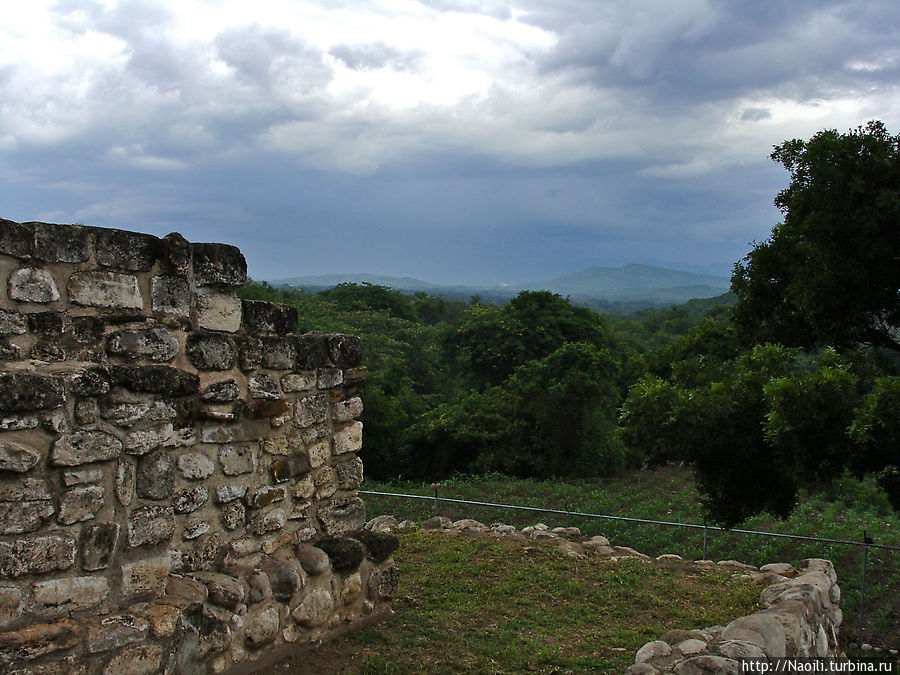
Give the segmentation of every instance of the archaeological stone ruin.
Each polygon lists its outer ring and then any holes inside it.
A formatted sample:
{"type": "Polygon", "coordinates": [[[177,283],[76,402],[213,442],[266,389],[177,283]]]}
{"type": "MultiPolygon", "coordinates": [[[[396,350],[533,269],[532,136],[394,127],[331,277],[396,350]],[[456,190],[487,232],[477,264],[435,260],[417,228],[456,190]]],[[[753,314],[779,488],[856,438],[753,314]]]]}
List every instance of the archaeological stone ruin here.
{"type": "Polygon", "coordinates": [[[359,338],[329,333],[295,334],[298,314],[288,306],[238,299],[234,293],[246,280],[246,262],[238,249],[224,244],[190,243],[176,233],[163,238],[119,230],[0,220],[0,643],[0,671],[19,675],[249,672],[313,642],[387,613],[398,583],[398,569],[391,557],[398,541],[392,535],[363,531],[364,505],[356,493],[364,472],[360,458],[363,371],[359,338]]]}

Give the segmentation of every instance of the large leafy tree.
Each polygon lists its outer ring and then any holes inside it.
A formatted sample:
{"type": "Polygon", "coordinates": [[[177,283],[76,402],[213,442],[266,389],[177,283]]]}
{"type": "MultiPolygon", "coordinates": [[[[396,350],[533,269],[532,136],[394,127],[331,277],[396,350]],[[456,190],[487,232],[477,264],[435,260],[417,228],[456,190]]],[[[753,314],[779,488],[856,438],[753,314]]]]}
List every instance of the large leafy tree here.
{"type": "Polygon", "coordinates": [[[862,344],[900,351],[900,135],[891,135],[881,122],[874,121],[842,135],[833,129],[819,132],[808,141],[793,139],[775,147],[771,157],[790,172],[791,182],[774,200],[784,215],[784,222],[774,228],[769,239],[759,244],[735,267],[731,287],[739,299],[734,316],[739,333],[749,345],[769,341],[795,346],[847,346],[862,344]]]}

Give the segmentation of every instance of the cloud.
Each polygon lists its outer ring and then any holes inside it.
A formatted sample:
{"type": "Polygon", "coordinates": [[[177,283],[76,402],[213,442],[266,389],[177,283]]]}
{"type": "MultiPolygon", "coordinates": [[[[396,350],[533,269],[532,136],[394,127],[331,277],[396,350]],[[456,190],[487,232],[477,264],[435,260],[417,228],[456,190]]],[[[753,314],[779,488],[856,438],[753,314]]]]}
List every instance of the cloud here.
{"type": "Polygon", "coordinates": [[[393,48],[383,42],[377,42],[351,45],[339,44],[330,48],[329,53],[342,62],[350,69],[363,71],[387,68],[399,71],[416,71],[420,69],[425,56],[424,50],[413,50],[405,51],[393,48]]]}

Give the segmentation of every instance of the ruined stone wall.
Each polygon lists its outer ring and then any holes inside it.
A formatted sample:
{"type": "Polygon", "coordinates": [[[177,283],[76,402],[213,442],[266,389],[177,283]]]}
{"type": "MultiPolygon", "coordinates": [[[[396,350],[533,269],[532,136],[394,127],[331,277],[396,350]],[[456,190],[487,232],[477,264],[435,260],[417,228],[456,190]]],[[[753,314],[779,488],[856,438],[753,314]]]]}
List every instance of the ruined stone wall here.
{"type": "Polygon", "coordinates": [[[360,394],[364,372],[358,338],[327,333],[295,334],[297,311],[287,306],[237,299],[234,291],[246,281],[246,263],[238,248],[220,244],[191,244],[176,234],[160,238],[117,230],[0,220],[0,671],[16,673],[199,673],[243,669],[385,608],[396,589],[397,569],[390,556],[397,542],[389,536],[362,532],[364,505],[354,492],[362,480],[360,394]]]}

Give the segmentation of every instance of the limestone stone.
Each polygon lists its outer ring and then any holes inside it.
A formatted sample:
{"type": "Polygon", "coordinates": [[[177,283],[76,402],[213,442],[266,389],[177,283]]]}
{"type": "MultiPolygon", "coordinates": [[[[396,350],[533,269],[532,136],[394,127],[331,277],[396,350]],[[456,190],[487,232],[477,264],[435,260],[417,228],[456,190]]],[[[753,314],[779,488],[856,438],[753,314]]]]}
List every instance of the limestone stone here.
{"type": "Polygon", "coordinates": [[[363,544],[357,540],[347,537],[334,537],[321,539],[317,546],[327,554],[334,569],[338,571],[347,571],[356,570],[359,566],[366,554],[363,544]]]}
{"type": "Polygon", "coordinates": [[[289,602],[305,585],[308,577],[299,562],[295,559],[281,560],[268,556],[261,561],[260,566],[269,578],[272,589],[273,596],[283,602],[289,602]]]}
{"type": "Polygon", "coordinates": [[[33,601],[38,605],[43,607],[62,608],[68,610],[78,609],[102,603],[108,597],[110,589],[106,577],[94,576],[85,577],[70,577],[36,582],[32,584],[33,601]]]}
{"type": "Polygon", "coordinates": [[[128,432],[123,442],[123,449],[125,453],[138,456],[145,455],[167,442],[173,436],[174,430],[172,423],[168,423],[157,427],[128,432]]]}
{"type": "Polygon", "coordinates": [[[126,599],[144,596],[162,597],[167,589],[167,584],[171,568],[171,559],[169,555],[140,560],[122,565],[122,594],[126,599]]]}
{"type": "Polygon", "coordinates": [[[37,500],[33,501],[11,502],[0,502],[0,534],[7,535],[22,534],[39,530],[55,513],[55,509],[52,500],[37,500]]]}
{"type": "Polygon", "coordinates": [[[110,615],[98,621],[89,623],[87,629],[86,644],[88,653],[99,653],[122,648],[137,642],[145,642],[149,634],[149,621],[145,618],[131,614],[110,615]]]}
{"type": "Polygon", "coordinates": [[[248,599],[248,604],[255,604],[269,600],[273,597],[272,585],[268,574],[261,570],[254,570],[247,578],[247,583],[249,588],[248,599]]]}
{"type": "Polygon", "coordinates": [[[186,345],[186,352],[191,363],[200,370],[212,370],[221,371],[230,370],[234,365],[236,356],[232,341],[223,335],[195,333],[188,337],[186,345]]]}
{"type": "Polygon", "coordinates": [[[316,588],[310,590],[304,599],[292,612],[293,619],[302,626],[308,628],[314,628],[324,624],[329,618],[334,609],[334,600],[332,596],[326,589],[316,588]]]}
{"type": "Polygon", "coordinates": [[[314,370],[301,373],[292,373],[283,375],[280,380],[282,390],[286,393],[293,393],[311,390],[316,387],[316,376],[314,370]]]}
{"type": "Polygon", "coordinates": [[[64,401],[64,394],[62,382],[55,378],[17,372],[0,374],[0,411],[11,412],[41,410],[54,408],[62,405],[64,401]]]}
{"type": "Polygon", "coordinates": [[[186,520],[182,530],[182,540],[189,541],[195,539],[207,533],[210,529],[210,524],[200,516],[195,518],[186,520]]]}
{"type": "Polygon", "coordinates": [[[174,420],[177,414],[172,406],[161,401],[153,401],[148,399],[136,400],[132,397],[124,400],[108,397],[102,401],[100,408],[100,414],[102,418],[119,427],[130,428],[137,426],[143,427],[157,422],[174,420]]]}
{"type": "Polygon", "coordinates": [[[75,562],[76,547],[74,539],[70,535],[33,535],[18,537],[12,541],[0,541],[0,577],[16,577],[28,574],[42,574],[69,569],[75,562]]]}
{"type": "Polygon", "coordinates": [[[677,664],[673,671],[678,675],[714,675],[738,674],[742,672],[740,664],[737,661],[718,656],[704,655],[689,658],[677,664]]]}
{"type": "Polygon", "coordinates": [[[185,319],[190,316],[190,302],[191,294],[190,287],[186,279],[176,276],[154,276],[151,281],[151,308],[154,314],[185,319]]]}
{"type": "Polygon", "coordinates": [[[366,550],[366,554],[368,559],[376,563],[381,563],[388,559],[399,547],[399,539],[394,535],[384,532],[380,532],[365,529],[352,532],[352,537],[362,543],[366,550]]]}
{"type": "Polygon", "coordinates": [[[339,402],[334,405],[333,413],[334,419],[336,423],[344,423],[349,422],[356,418],[363,412],[363,404],[360,397],[353,397],[347,400],[339,402]]]}
{"type": "Polygon", "coordinates": [[[129,649],[119,654],[108,661],[103,671],[103,675],[156,675],[162,671],[160,667],[163,656],[162,647],[157,645],[145,645],[129,649]]]}
{"type": "Polygon", "coordinates": [[[777,574],[783,576],[794,576],[796,570],[790,563],[770,563],[760,567],[760,572],[777,574]]]}
{"type": "Polygon", "coordinates": [[[224,474],[228,476],[233,476],[255,472],[258,465],[259,445],[255,443],[232,443],[224,446],[220,449],[218,459],[224,474]]]}
{"type": "Polygon", "coordinates": [[[294,421],[297,426],[302,427],[308,427],[318,422],[327,420],[328,402],[327,394],[317,394],[301,398],[295,403],[294,421]]]}
{"type": "Polygon", "coordinates": [[[337,368],[321,368],[317,370],[317,385],[319,389],[330,389],[339,386],[343,381],[343,373],[341,369],[337,368]]]}
{"type": "Polygon", "coordinates": [[[306,572],[314,577],[325,573],[329,571],[331,566],[330,560],[327,553],[321,549],[308,543],[298,543],[295,547],[296,557],[306,572]]]}
{"type": "Polygon", "coordinates": [[[307,449],[307,456],[310,468],[318,468],[328,463],[332,456],[330,439],[324,438],[311,444],[307,449]]]}
{"type": "Polygon", "coordinates": [[[105,523],[86,526],[82,529],[80,540],[80,546],[82,562],[82,566],[85,571],[95,571],[109,567],[117,545],[120,528],[118,523],[105,523]]]}
{"type": "Polygon", "coordinates": [[[393,562],[377,571],[378,573],[377,597],[381,599],[391,599],[395,597],[399,588],[400,569],[398,565],[393,562]]]}
{"type": "Polygon", "coordinates": [[[50,463],[54,465],[73,466],[116,458],[122,453],[123,445],[119,439],[108,433],[101,431],[77,431],[60,436],[53,444],[50,457],[50,463]]]}
{"type": "Polygon", "coordinates": [[[299,499],[310,499],[315,492],[315,486],[311,476],[307,475],[293,483],[291,491],[294,498],[299,499]]]}
{"type": "Polygon", "coordinates": [[[247,491],[247,485],[243,483],[226,483],[216,487],[216,501],[220,504],[227,504],[243,497],[247,491]]]}
{"type": "Polygon", "coordinates": [[[144,498],[154,500],[161,500],[170,498],[174,494],[175,476],[175,462],[169,453],[164,450],[157,450],[140,458],[137,468],[136,479],[136,490],[138,495],[144,498]]]}
{"type": "Polygon", "coordinates": [[[347,496],[334,498],[320,505],[317,514],[326,535],[335,536],[363,528],[365,521],[365,503],[356,496],[347,496]]]}
{"type": "Polygon", "coordinates": [[[333,440],[333,451],[335,455],[338,455],[351,452],[358,452],[362,446],[362,434],[363,426],[361,422],[355,422],[334,433],[333,440]]]}
{"type": "Polygon", "coordinates": [[[764,650],[769,656],[778,657],[785,657],[787,653],[785,632],[783,627],[774,617],[764,614],[759,613],[739,618],[727,625],[721,635],[721,640],[737,640],[751,643],[764,650]]]}
{"type": "Polygon", "coordinates": [[[153,327],[151,328],[116,331],[107,336],[106,350],[110,355],[121,356],[130,359],[144,359],[154,362],[160,363],[169,361],[175,357],[179,350],[179,343],[176,337],[168,330],[162,327],[153,327]]]}
{"type": "Polygon", "coordinates": [[[256,441],[268,435],[270,427],[267,421],[248,420],[238,424],[219,424],[204,426],[201,430],[201,442],[206,443],[221,444],[234,442],[251,441],[256,441]]]}
{"type": "Polygon", "coordinates": [[[23,302],[42,303],[56,302],[61,298],[53,277],[48,270],[37,268],[20,268],[11,273],[9,279],[9,295],[11,299],[23,302]]]}
{"type": "Polygon", "coordinates": [[[188,576],[206,585],[208,592],[208,600],[224,608],[233,609],[244,600],[245,592],[243,585],[238,579],[225,574],[209,572],[197,572],[188,576]]]}
{"type": "Polygon", "coordinates": [[[447,529],[452,527],[453,525],[452,521],[448,518],[444,516],[436,516],[425,520],[421,523],[421,527],[423,530],[442,529],[447,529]]]}
{"type": "Polygon", "coordinates": [[[277,385],[271,376],[266,373],[256,373],[251,375],[248,381],[248,387],[251,398],[255,399],[270,400],[277,400],[280,396],[277,385]]]}
{"type": "Polygon", "coordinates": [[[706,650],[707,646],[706,642],[698,639],[687,639],[675,645],[681,652],[685,656],[692,656],[697,655],[706,650]]]}
{"type": "Polygon", "coordinates": [[[78,305],[109,309],[143,309],[143,300],[138,285],[137,278],[133,275],[108,272],[75,272],[70,276],[67,288],[70,301],[78,305]]]}
{"type": "Polygon", "coordinates": [[[147,505],[136,509],[129,515],[128,530],[128,542],[130,547],[159,544],[171,540],[174,533],[175,520],[172,506],[165,506],[147,505]]]}
{"type": "Polygon", "coordinates": [[[262,360],[261,364],[263,368],[275,370],[289,370],[293,368],[295,362],[296,356],[294,345],[289,339],[277,337],[265,337],[261,339],[263,346],[262,360]]]}
{"type": "Polygon", "coordinates": [[[81,640],[83,631],[78,622],[70,619],[59,619],[54,621],[33,623],[16,630],[0,632],[0,659],[7,662],[13,658],[34,659],[70,648],[81,640]]]}
{"type": "Polygon", "coordinates": [[[723,656],[730,659],[765,658],[766,654],[760,647],[751,643],[734,640],[723,640],[716,645],[719,653],[723,656]]]}
{"type": "Polygon", "coordinates": [[[337,474],[331,466],[325,465],[320,468],[315,474],[314,479],[314,483],[316,487],[315,497],[318,499],[325,499],[334,495],[338,488],[338,483],[337,474]]]}
{"type": "Polygon", "coordinates": [[[0,629],[4,626],[21,615],[23,612],[23,598],[22,589],[17,586],[0,586],[0,629]]]}
{"type": "Polygon", "coordinates": [[[214,402],[230,402],[235,400],[240,397],[240,389],[234,380],[226,380],[215,382],[207,386],[201,394],[201,399],[205,401],[214,402]]]}
{"type": "Polygon", "coordinates": [[[238,501],[234,501],[225,505],[222,509],[222,519],[224,527],[229,530],[234,530],[244,525],[246,517],[246,510],[243,504],[238,501]]]}
{"type": "Polygon", "coordinates": [[[172,575],[166,581],[164,601],[179,607],[185,611],[194,611],[200,608],[206,601],[208,597],[208,590],[205,584],[188,576],[172,575]]]}
{"type": "Polygon", "coordinates": [[[204,454],[198,451],[194,451],[179,455],[176,461],[176,465],[180,473],[185,479],[192,480],[203,480],[212,475],[215,469],[215,463],[204,454]]]}
{"type": "Polygon", "coordinates": [[[143,612],[150,624],[150,631],[153,638],[160,640],[164,640],[173,636],[178,628],[183,613],[177,608],[170,605],[162,604],[154,604],[146,607],[143,612]]]}
{"type": "Polygon", "coordinates": [[[251,337],[238,337],[234,339],[238,350],[238,360],[241,370],[246,371],[252,371],[261,366],[263,354],[262,343],[259,338],[251,337]]]}
{"type": "Polygon", "coordinates": [[[200,378],[195,374],[164,365],[148,365],[134,366],[116,365],[109,368],[111,384],[124,387],[130,391],[157,394],[164,394],[170,396],[184,396],[193,394],[197,392],[200,378]]]}
{"type": "Polygon", "coordinates": [[[103,480],[104,474],[103,469],[98,466],[91,466],[89,465],[63,472],[63,484],[68,487],[76,485],[92,484],[99,483],[103,480]]]}
{"type": "MultiPolygon", "coordinates": [[[[394,516],[388,515],[381,515],[371,519],[365,525],[365,529],[371,531],[388,533],[398,528],[398,521],[394,516]]],[[[492,526],[491,530],[496,530],[495,526],[492,526]]],[[[516,531],[514,527],[512,531],[516,531]]]]}
{"type": "Polygon", "coordinates": [[[18,312],[4,310],[0,310],[0,335],[4,336],[11,335],[20,335],[26,333],[28,329],[26,316],[18,312]]]}
{"type": "Polygon", "coordinates": [[[134,464],[128,461],[120,461],[117,466],[116,481],[115,491],[118,500],[122,505],[128,507],[131,503],[135,490],[136,472],[136,468],[134,464]]]}
{"type": "Polygon", "coordinates": [[[287,519],[283,509],[276,507],[261,512],[252,517],[248,525],[248,529],[253,533],[259,536],[271,532],[279,530],[285,526],[287,519]]]}
{"type": "Polygon", "coordinates": [[[276,502],[284,500],[287,496],[285,488],[280,486],[265,486],[248,491],[247,500],[249,506],[256,508],[262,508],[276,502]]]}
{"type": "Polygon", "coordinates": [[[289,305],[251,300],[243,300],[243,320],[248,333],[259,335],[267,334],[287,335],[293,333],[297,326],[298,314],[297,309],[289,305]]]}
{"type": "Polygon", "coordinates": [[[34,416],[18,416],[14,417],[6,417],[0,418],[0,430],[5,431],[16,431],[26,429],[32,429],[38,427],[40,424],[40,420],[34,416]]]}
{"type": "Polygon", "coordinates": [[[196,283],[201,286],[220,286],[233,287],[243,285],[247,280],[247,270],[246,261],[238,248],[225,244],[203,243],[191,243],[190,250],[196,283]]]}
{"type": "Polygon", "coordinates": [[[336,474],[339,488],[346,490],[354,490],[360,486],[363,481],[363,464],[361,458],[354,456],[347,461],[336,463],[333,467],[336,474]]]}
{"type": "Polygon", "coordinates": [[[253,608],[249,613],[245,621],[244,637],[246,642],[250,647],[260,648],[274,641],[279,632],[280,624],[278,607],[273,603],[253,608]]]}
{"type": "Polygon", "coordinates": [[[231,295],[215,293],[199,294],[197,298],[197,321],[201,329],[234,333],[241,329],[242,308],[240,299],[231,295]]]}
{"type": "Polygon", "coordinates": [[[64,525],[68,525],[93,519],[103,506],[105,490],[102,486],[96,485],[77,487],[67,491],[61,496],[58,518],[58,522],[64,525]]]}

